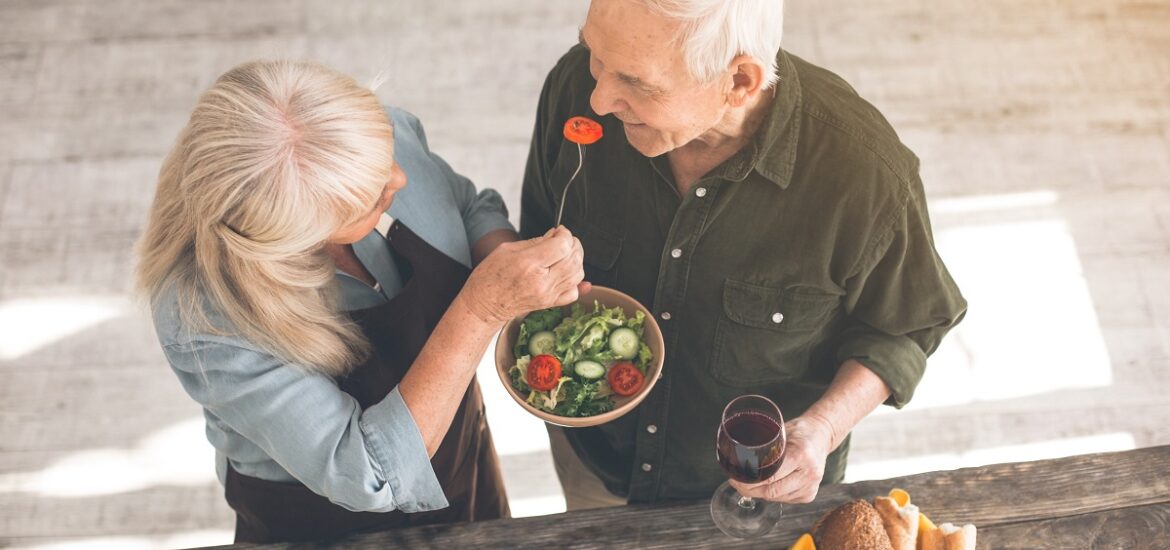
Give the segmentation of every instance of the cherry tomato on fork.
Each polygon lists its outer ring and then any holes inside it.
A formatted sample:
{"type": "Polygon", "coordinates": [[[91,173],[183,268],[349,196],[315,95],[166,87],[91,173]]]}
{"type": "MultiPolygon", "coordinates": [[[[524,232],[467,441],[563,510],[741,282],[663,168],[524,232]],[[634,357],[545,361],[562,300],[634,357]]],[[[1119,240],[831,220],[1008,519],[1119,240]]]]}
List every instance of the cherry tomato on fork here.
{"type": "Polygon", "coordinates": [[[594,143],[603,137],[603,133],[602,126],[597,122],[584,116],[575,116],[566,121],[563,132],[566,139],[571,142],[582,145],[588,145],[594,143]]]}
{"type": "Polygon", "coordinates": [[[562,369],[560,361],[554,355],[542,354],[532,358],[528,366],[526,379],[529,386],[534,389],[540,391],[549,391],[554,389],[562,375],[562,369]]]}

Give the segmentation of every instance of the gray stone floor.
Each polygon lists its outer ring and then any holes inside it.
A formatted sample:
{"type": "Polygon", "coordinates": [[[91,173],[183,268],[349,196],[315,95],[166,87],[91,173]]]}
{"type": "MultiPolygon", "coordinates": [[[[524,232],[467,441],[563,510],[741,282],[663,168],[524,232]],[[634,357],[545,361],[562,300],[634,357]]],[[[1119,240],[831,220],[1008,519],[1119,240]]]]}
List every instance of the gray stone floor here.
{"type": "MultiPolygon", "coordinates": [[[[228,542],[233,521],[214,478],[199,415],[166,368],[139,303],[130,296],[131,246],[142,226],[159,164],[200,90],[231,65],[260,55],[315,58],[362,79],[388,74],[379,96],[421,116],[435,150],[480,184],[499,188],[515,208],[537,94],[546,71],[573,41],[587,4],[584,0],[456,0],[440,2],[358,0],[150,1],[3,0],[0,4],[0,511],[0,547],[157,548],[228,542]]],[[[921,159],[940,249],[971,302],[970,316],[936,355],[914,402],[903,411],[879,411],[856,430],[850,479],[877,478],[913,471],[1170,443],[1170,66],[1170,3],[1144,0],[1085,0],[1068,2],[835,0],[788,3],[787,49],[839,73],[882,110],[921,159]]],[[[503,397],[487,363],[483,379],[516,513],[526,515],[564,510],[540,426],[503,397]]]]}

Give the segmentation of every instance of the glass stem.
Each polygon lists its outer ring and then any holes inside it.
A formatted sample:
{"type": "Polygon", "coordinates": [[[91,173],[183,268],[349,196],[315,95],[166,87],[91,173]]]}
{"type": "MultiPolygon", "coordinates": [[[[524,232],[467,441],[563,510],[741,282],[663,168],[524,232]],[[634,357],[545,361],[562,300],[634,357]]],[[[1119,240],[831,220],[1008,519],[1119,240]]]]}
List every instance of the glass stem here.
{"type": "Polygon", "coordinates": [[[755,507],[755,502],[753,498],[745,496],[741,496],[738,502],[739,506],[747,510],[753,510],[755,507]]]}

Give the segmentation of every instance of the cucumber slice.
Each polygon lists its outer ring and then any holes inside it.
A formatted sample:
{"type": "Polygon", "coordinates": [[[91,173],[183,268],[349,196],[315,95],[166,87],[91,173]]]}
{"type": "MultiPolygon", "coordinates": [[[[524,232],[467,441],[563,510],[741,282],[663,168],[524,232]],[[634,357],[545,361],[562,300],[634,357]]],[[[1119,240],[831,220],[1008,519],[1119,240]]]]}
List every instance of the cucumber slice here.
{"type": "Polygon", "coordinates": [[[635,331],[629,328],[623,327],[616,329],[610,334],[608,342],[610,350],[623,359],[632,359],[637,355],[641,341],[635,331]]]}
{"type": "Polygon", "coordinates": [[[555,349],[556,339],[554,333],[550,331],[542,331],[534,334],[529,338],[528,347],[529,352],[533,356],[545,354],[553,354],[555,349]]]}
{"type": "Polygon", "coordinates": [[[586,380],[590,381],[600,379],[605,375],[606,371],[604,366],[594,361],[584,360],[576,363],[574,367],[576,374],[586,380]]]}

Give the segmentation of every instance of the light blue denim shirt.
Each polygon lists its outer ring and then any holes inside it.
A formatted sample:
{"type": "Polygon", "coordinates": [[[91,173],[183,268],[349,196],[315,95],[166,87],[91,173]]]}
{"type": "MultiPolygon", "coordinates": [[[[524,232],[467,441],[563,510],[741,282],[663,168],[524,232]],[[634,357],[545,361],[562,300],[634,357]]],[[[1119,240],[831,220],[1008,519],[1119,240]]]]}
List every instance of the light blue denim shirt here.
{"type": "MultiPolygon", "coordinates": [[[[222,483],[229,465],[243,475],[279,482],[299,482],[348,510],[420,512],[442,508],[448,504],[433,471],[420,432],[396,387],[385,399],[363,411],[355,399],[341,390],[333,378],[290,366],[240,337],[193,333],[181,325],[174,294],[164,293],[153,304],[154,325],[167,359],[188,394],[204,407],[207,437],[216,450],[216,470],[222,483]]],[[[490,189],[477,192],[473,184],[429,150],[421,124],[408,112],[390,107],[395,137],[395,158],[409,179],[405,188],[397,193],[389,212],[435,248],[471,267],[470,246],[492,230],[512,229],[501,195],[490,189]]],[[[374,306],[396,295],[403,285],[383,236],[375,230],[353,246],[357,255],[378,282],[379,291],[345,275],[338,276],[344,308],[350,310],[374,306]]],[[[216,311],[207,312],[216,326],[229,326],[216,311]]]]}

